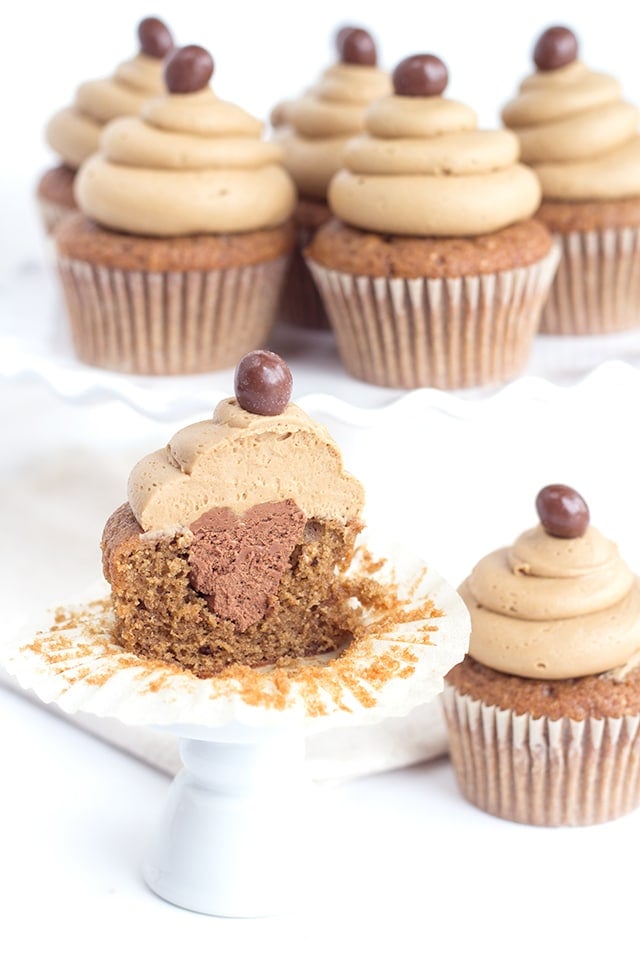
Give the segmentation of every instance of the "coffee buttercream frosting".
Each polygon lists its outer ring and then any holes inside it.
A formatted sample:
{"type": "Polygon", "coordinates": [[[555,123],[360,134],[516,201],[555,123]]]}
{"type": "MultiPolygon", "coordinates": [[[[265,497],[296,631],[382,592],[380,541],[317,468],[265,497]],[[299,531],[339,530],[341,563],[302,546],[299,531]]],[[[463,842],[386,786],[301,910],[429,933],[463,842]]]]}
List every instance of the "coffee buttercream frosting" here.
{"type": "Polygon", "coordinates": [[[389,74],[374,66],[339,62],[325,70],[319,81],[300,98],[282,103],[273,111],[272,122],[276,128],[275,138],[283,147],[286,167],[293,177],[301,194],[308,197],[324,200],[331,177],[341,166],[343,150],[349,138],[364,129],[364,117],[366,109],[372,101],[389,93],[391,86],[389,74]]]}
{"type": "Polygon", "coordinates": [[[363,488],[359,482],[344,470],[339,450],[326,429],[315,422],[295,404],[289,403],[281,414],[262,416],[243,410],[235,399],[225,399],[218,404],[211,420],[195,423],[180,430],[165,448],[147,456],[134,467],[128,482],[128,499],[134,515],[145,532],[168,530],[190,525],[208,511],[217,508],[227,508],[241,515],[257,504],[292,500],[306,517],[349,523],[359,518],[364,502],[363,488]]]}
{"type": "Polygon", "coordinates": [[[472,620],[470,655],[484,665],[509,674],[536,679],[565,679],[596,674],[623,667],[640,649],[640,582],[622,559],[615,544],[605,538],[591,525],[582,536],[565,539],[549,535],[540,525],[520,535],[513,546],[495,551],[481,560],[461,586],[460,593],[470,611],[472,620]]]}
{"type": "Polygon", "coordinates": [[[640,137],[638,133],[640,110],[622,99],[620,85],[613,77],[592,71],[582,61],[576,60],[557,69],[537,71],[522,82],[518,94],[502,111],[503,123],[517,134],[520,142],[522,160],[534,168],[540,179],[544,197],[551,200],[572,201],[615,200],[640,195],[640,137]]]}
{"type": "Polygon", "coordinates": [[[462,103],[440,96],[406,96],[393,94],[373,102],[366,113],[364,133],[351,139],[344,150],[343,167],[332,180],[328,192],[329,205],[336,216],[350,225],[375,232],[422,236],[475,236],[492,232],[530,217],[540,205],[540,188],[536,175],[518,161],[519,151],[517,137],[508,131],[479,131],[475,111],[462,103]]]}
{"type": "Polygon", "coordinates": [[[240,107],[218,98],[209,86],[190,94],[169,94],[146,102],[139,117],[116,120],[103,129],[100,152],[89,159],[80,169],[75,188],[77,203],[85,214],[105,227],[136,234],[162,236],[251,231],[279,226],[290,217],[296,201],[295,187],[282,164],[280,147],[261,139],[263,124],[240,107]]]}
{"type": "Polygon", "coordinates": [[[137,115],[146,101],[164,91],[162,59],[140,53],[133,58],[119,65],[112,77],[88,81],[79,86],[72,105],[57,112],[50,120],[46,129],[46,140],[67,166],[76,169],[92,154],[99,149],[101,131],[106,123],[120,117],[137,115]]]}

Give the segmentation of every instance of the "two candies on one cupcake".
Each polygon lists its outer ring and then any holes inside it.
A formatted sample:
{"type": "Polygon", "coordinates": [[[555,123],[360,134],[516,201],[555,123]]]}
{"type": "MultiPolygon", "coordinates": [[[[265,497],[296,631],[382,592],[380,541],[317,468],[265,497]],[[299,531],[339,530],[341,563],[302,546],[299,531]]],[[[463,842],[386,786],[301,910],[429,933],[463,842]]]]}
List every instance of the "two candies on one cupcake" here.
{"type": "Polygon", "coordinates": [[[392,73],[393,93],[372,103],[365,116],[365,134],[351,138],[344,149],[342,167],[332,178],[327,195],[334,218],[319,229],[307,249],[307,260],[320,290],[337,339],[340,356],[347,370],[358,378],[384,386],[460,388],[502,382],[521,372],[528,360],[541,309],[558,258],[548,229],[532,219],[541,198],[536,174],[518,162],[518,139],[506,130],[480,131],[472,108],[445,97],[449,72],[441,59],[432,54],[418,54],[401,61],[392,73]]]}
{"type": "Polygon", "coordinates": [[[125,373],[184,374],[232,367],[244,353],[265,343],[275,320],[277,301],[295,239],[291,216],[297,199],[294,184],[282,165],[280,148],[262,139],[263,124],[235,104],[218,99],[209,84],[215,66],[208,51],[194,44],[170,52],[163,69],[167,93],[147,102],[138,117],[118,119],[104,127],[100,150],[81,165],[75,190],[82,214],[69,218],[55,236],[76,354],[86,363],[125,373]]]}
{"type": "Polygon", "coordinates": [[[472,628],[469,655],[447,676],[444,699],[453,766],[462,792],[473,804],[498,817],[539,825],[588,825],[620,817],[640,805],[640,771],[634,759],[640,747],[640,669],[635,665],[640,647],[640,584],[613,544],[591,526],[588,505],[577,491],[561,483],[542,488],[535,501],[540,523],[511,544],[482,558],[459,589],[471,615],[472,628]]]}

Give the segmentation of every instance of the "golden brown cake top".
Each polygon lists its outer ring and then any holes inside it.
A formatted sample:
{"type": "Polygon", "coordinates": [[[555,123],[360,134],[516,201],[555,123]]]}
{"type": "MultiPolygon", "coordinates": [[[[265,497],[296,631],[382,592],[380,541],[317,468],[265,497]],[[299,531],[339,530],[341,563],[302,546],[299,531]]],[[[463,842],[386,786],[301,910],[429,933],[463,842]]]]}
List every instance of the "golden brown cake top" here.
{"type": "Polygon", "coordinates": [[[589,524],[588,509],[577,493],[561,484],[544,488],[538,496],[539,525],[518,537],[513,545],[490,553],[477,564],[459,590],[472,615],[471,656],[482,664],[505,673],[537,679],[563,679],[590,675],[625,667],[640,650],[640,583],[621,557],[616,546],[589,524]]]}
{"type": "Polygon", "coordinates": [[[590,200],[613,200],[640,195],[640,137],[638,133],[640,109],[622,99],[620,85],[614,77],[594,71],[578,58],[578,44],[574,34],[566,28],[552,26],[538,40],[534,54],[537,70],[522,81],[517,95],[502,110],[502,121],[518,135],[523,161],[531,165],[539,176],[545,199],[573,201],[590,200]]]}
{"type": "Polygon", "coordinates": [[[375,101],[366,112],[364,134],[351,139],[345,147],[342,166],[329,185],[328,200],[334,214],[349,225],[386,234],[424,236],[475,236],[495,231],[532,216],[540,203],[540,188],[535,174],[518,162],[519,147],[516,136],[505,130],[478,131],[475,112],[464,104],[444,97],[448,76],[444,63],[431,54],[420,54],[400,62],[393,73],[394,93],[375,101]]]}
{"type": "Polygon", "coordinates": [[[46,129],[46,141],[68,166],[76,170],[86,158],[98,150],[101,131],[106,123],[118,117],[136,116],[147,100],[162,93],[164,89],[163,74],[163,58],[171,50],[173,42],[168,28],[156,18],[147,18],[139,23],[138,32],[140,50],[138,54],[120,64],[111,77],[87,81],[77,88],[72,105],[57,112],[50,120],[46,129]]]}
{"type": "Polygon", "coordinates": [[[348,523],[359,518],[364,503],[364,493],[360,483],[344,470],[340,451],[326,429],[293,403],[288,402],[291,388],[291,374],[280,358],[268,351],[253,351],[241,360],[236,372],[236,397],[223,400],[216,407],[212,419],[193,424],[178,431],[165,448],[147,456],[134,467],[128,482],[128,499],[134,514],[144,531],[155,531],[190,525],[205,513],[215,508],[227,508],[240,515],[257,504],[292,500],[308,519],[317,518],[348,523]]]}
{"type": "Polygon", "coordinates": [[[208,83],[215,67],[208,51],[193,45],[176,50],[165,63],[166,94],[148,101],[138,117],[122,118],[107,125],[101,135],[100,152],[89,159],[79,171],[75,189],[78,206],[88,216],[107,228],[146,236],[175,237],[196,234],[238,233],[276,227],[290,218],[296,203],[295,185],[281,163],[281,148],[262,139],[263,124],[238,106],[218,98],[208,83]]]}

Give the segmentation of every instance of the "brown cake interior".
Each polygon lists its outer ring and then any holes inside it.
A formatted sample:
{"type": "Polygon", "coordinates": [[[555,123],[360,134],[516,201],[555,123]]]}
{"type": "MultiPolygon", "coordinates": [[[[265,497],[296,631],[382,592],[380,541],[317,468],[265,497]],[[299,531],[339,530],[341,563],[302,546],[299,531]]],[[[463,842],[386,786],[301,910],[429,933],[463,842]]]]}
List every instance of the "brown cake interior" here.
{"type": "MultiPolygon", "coordinates": [[[[346,525],[337,522],[303,518],[299,540],[282,564],[284,570],[275,574],[274,592],[265,593],[264,612],[255,623],[242,627],[242,616],[235,616],[233,604],[227,606],[236,620],[218,615],[213,597],[198,591],[192,584],[200,582],[195,574],[194,549],[197,533],[185,528],[157,535],[144,533],[128,504],[124,504],[108,519],[102,540],[104,573],[112,588],[112,597],[117,620],[117,641],[126,649],[140,656],[175,662],[200,677],[208,677],[235,663],[257,666],[282,660],[338,650],[353,639],[349,627],[355,615],[339,571],[348,562],[359,527],[357,522],[346,525]]],[[[250,570],[243,575],[243,594],[250,595],[256,578],[250,570]]]]}

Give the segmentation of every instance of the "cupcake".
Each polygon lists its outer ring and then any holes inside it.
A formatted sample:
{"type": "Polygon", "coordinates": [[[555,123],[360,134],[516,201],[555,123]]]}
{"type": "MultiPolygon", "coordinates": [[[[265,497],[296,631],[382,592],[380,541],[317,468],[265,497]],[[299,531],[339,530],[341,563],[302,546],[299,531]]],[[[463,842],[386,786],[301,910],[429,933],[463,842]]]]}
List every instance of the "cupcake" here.
{"type": "Polygon", "coordinates": [[[537,216],[558,238],[563,253],[551,293],[541,318],[541,332],[552,334],[601,334],[640,326],[640,137],[638,133],[639,109],[623,100],[619,84],[613,77],[592,71],[578,59],[578,44],[575,36],[566,26],[548,28],[536,42],[533,57],[537,72],[523,80],[518,94],[502,111],[502,121],[518,135],[523,160],[537,172],[544,198],[537,216]]]}
{"type": "Polygon", "coordinates": [[[175,51],[165,63],[166,95],[147,102],[138,118],[121,118],[104,127],[100,149],[79,170],[74,192],[82,212],[65,218],[56,231],[56,247],[75,351],[82,362],[119,372],[147,374],[191,374],[233,366],[246,351],[262,346],[270,333],[295,236],[291,217],[296,201],[295,186],[282,165],[280,148],[261,139],[263,124],[237,106],[217,98],[209,84],[214,64],[207,50],[192,45],[175,51]]]}
{"type": "Polygon", "coordinates": [[[271,122],[275,130],[275,139],[284,149],[284,163],[295,181],[299,195],[295,216],[297,232],[297,246],[286,281],[281,308],[281,317],[286,323],[313,328],[328,328],[329,324],[323,304],[302,256],[302,251],[320,225],[329,219],[330,213],[327,203],[327,191],[330,179],[341,166],[343,149],[349,137],[364,130],[364,111],[373,100],[390,92],[390,76],[377,67],[377,53],[374,40],[365,29],[346,26],[336,34],[336,44],[339,61],[325,70],[317,83],[300,98],[279,104],[272,113],[271,122]]]}
{"type": "Polygon", "coordinates": [[[137,115],[145,101],[164,92],[163,61],[174,46],[171,33],[162,21],[154,17],[142,19],[138,27],[140,50],[136,56],[118,66],[113,77],[85,82],[77,89],[73,105],[57,112],[50,120],[46,129],[46,141],[62,162],[43,173],[37,187],[37,196],[45,229],[50,232],[64,215],[77,209],[73,188],[76,171],[87,158],[98,150],[101,131],[107,122],[118,117],[137,115]]]}
{"type": "Polygon", "coordinates": [[[518,374],[527,362],[557,258],[550,232],[532,217],[539,205],[540,189],[536,174],[518,162],[518,140],[509,130],[478,131],[475,114],[467,105],[442,97],[448,81],[447,69],[439,58],[426,54],[405,58],[393,72],[394,93],[373,103],[365,115],[366,133],[350,140],[344,151],[343,167],[331,180],[328,197],[334,217],[319,229],[306,250],[307,260],[323,297],[344,366],[355,377],[381,386],[459,388],[502,382],[518,374]]]}
{"type": "Polygon", "coordinates": [[[471,614],[472,629],[469,653],[446,677],[444,701],[452,761],[461,790],[468,799],[487,813],[519,822],[545,826],[594,824],[619,817],[640,805],[640,583],[621,557],[616,546],[590,525],[589,511],[581,495],[567,486],[553,485],[540,490],[536,503],[540,524],[521,535],[511,547],[497,550],[481,560],[459,590],[471,614]]]}

